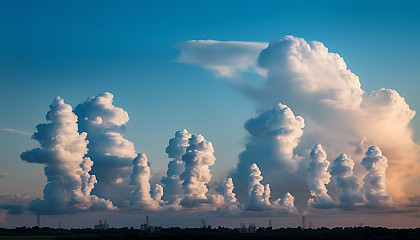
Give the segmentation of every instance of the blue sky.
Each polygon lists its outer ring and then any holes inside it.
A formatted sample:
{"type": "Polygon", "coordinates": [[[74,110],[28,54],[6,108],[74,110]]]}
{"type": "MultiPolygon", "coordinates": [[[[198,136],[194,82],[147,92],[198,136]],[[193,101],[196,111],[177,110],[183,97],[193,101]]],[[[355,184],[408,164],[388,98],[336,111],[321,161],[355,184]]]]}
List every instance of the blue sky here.
{"type": "MultiPolygon", "coordinates": [[[[330,51],[341,55],[352,72],[359,76],[362,87],[366,92],[383,88],[396,89],[414,111],[420,109],[420,101],[418,97],[420,60],[420,18],[418,14],[420,5],[417,1],[196,1],[44,1],[1,1],[0,6],[0,128],[17,130],[33,133],[37,124],[45,122],[45,115],[53,99],[58,95],[74,107],[88,98],[107,91],[115,95],[114,104],[128,112],[130,120],[126,127],[126,138],[133,142],[137,152],[146,152],[152,165],[152,172],[165,174],[168,160],[165,150],[175,131],[185,128],[191,133],[202,134],[215,146],[216,164],[211,168],[215,179],[223,178],[236,164],[240,152],[244,150],[246,132],[243,127],[246,120],[256,116],[256,104],[250,99],[234,89],[228,80],[198,66],[177,62],[179,51],[174,44],[190,40],[203,40],[268,42],[291,35],[310,41],[314,40],[322,42],[330,51]]],[[[26,135],[0,131],[0,171],[8,173],[0,181],[0,195],[27,193],[33,196],[42,197],[42,189],[46,182],[42,166],[21,161],[19,156],[21,152],[38,146],[37,142],[26,135]]],[[[420,121],[416,116],[412,122],[416,141],[420,139],[420,121]]],[[[251,81],[262,77],[252,74],[241,76],[251,81]]]]}

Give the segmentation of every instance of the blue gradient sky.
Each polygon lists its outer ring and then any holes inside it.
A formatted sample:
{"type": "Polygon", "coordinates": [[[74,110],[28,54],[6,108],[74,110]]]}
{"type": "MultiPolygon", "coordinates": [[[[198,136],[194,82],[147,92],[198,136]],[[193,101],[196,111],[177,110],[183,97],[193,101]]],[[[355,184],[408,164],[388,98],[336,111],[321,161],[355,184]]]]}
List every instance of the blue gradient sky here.
{"type": "MultiPolygon", "coordinates": [[[[238,153],[243,150],[245,134],[243,127],[244,122],[255,115],[255,105],[247,98],[236,91],[221,78],[217,79],[212,73],[199,67],[175,62],[179,52],[172,44],[194,39],[205,39],[266,42],[289,35],[320,41],[333,52],[339,53],[345,60],[350,70],[359,76],[364,90],[369,91],[383,87],[395,89],[404,97],[412,109],[420,109],[419,89],[420,57],[420,3],[415,1],[215,1],[0,1],[0,129],[13,129],[33,133],[37,124],[45,121],[45,115],[54,97],[59,96],[74,107],[89,97],[108,91],[115,95],[115,105],[122,107],[129,113],[131,119],[127,126],[127,139],[133,141],[137,151],[147,153],[154,172],[165,172],[168,160],[164,150],[175,131],[186,128],[193,133],[201,133],[215,145],[216,165],[212,168],[214,177],[223,176],[236,164],[238,153]]],[[[27,135],[0,131],[0,171],[7,172],[7,176],[0,178],[0,195],[23,193],[41,197],[45,179],[42,166],[21,161],[18,154],[39,145],[27,135]]],[[[420,119],[415,117],[413,123],[415,130],[415,139],[420,140],[420,119]]],[[[251,79],[258,76],[246,75],[251,79]]]]}

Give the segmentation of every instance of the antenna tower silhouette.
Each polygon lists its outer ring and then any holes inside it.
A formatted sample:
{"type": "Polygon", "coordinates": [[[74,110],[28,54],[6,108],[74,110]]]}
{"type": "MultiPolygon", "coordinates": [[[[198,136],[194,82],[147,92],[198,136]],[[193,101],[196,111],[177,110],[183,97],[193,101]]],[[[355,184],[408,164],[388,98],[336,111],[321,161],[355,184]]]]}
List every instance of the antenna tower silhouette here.
{"type": "Polygon", "coordinates": [[[36,226],[41,227],[40,220],[40,216],[41,215],[37,214],[36,226]]]}

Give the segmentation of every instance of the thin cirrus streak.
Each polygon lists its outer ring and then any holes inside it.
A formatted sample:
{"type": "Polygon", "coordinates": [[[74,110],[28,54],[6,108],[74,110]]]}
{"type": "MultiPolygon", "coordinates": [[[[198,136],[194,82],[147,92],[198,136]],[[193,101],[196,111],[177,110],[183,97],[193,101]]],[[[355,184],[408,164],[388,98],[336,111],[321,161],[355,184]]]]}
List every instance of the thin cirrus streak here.
{"type": "Polygon", "coordinates": [[[6,132],[15,133],[23,135],[27,135],[29,136],[33,134],[28,132],[27,132],[14,129],[10,128],[1,128],[0,131],[6,132]]]}

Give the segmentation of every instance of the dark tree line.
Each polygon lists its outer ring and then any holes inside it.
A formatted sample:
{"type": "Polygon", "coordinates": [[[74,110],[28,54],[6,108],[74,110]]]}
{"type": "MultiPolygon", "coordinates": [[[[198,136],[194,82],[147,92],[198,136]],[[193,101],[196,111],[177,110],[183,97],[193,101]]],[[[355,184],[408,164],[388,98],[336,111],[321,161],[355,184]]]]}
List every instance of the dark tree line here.
{"type": "Polygon", "coordinates": [[[83,229],[56,229],[44,227],[43,228],[35,227],[30,228],[26,227],[20,227],[13,229],[8,229],[0,228],[0,239],[6,239],[9,237],[15,239],[32,239],[29,237],[36,237],[36,239],[59,239],[63,240],[70,239],[143,239],[151,239],[155,240],[164,239],[197,239],[201,240],[222,239],[237,240],[266,239],[304,240],[308,239],[323,240],[358,240],[362,239],[371,240],[403,240],[420,239],[420,228],[412,229],[395,229],[367,227],[361,228],[335,228],[331,229],[325,228],[312,229],[290,228],[270,229],[272,228],[260,228],[254,233],[242,233],[237,229],[232,229],[220,227],[216,228],[187,228],[183,229],[176,227],[166,228],[156,227],[153,232],[147,232],[132,228],[113,228],[105,230],[83,229]]]}

